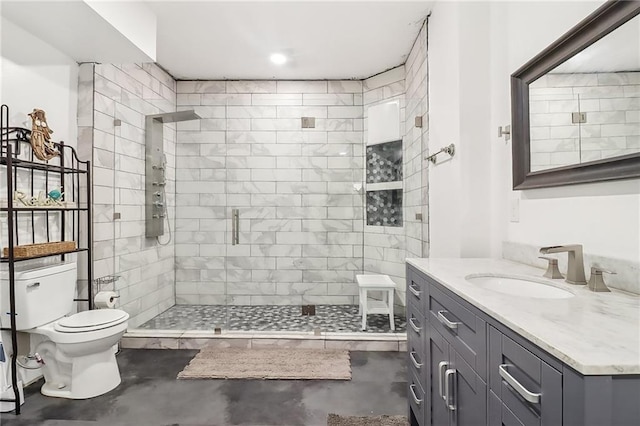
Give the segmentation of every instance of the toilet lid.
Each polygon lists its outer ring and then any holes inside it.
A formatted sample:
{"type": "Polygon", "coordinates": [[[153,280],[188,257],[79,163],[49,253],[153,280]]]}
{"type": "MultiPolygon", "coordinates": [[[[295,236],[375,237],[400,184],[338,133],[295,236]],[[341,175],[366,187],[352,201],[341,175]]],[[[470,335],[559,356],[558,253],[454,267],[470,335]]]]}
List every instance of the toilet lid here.
{"type": "Polygon", "coordinates": [[[69,331],[79,331],[79,329],[95,328],[116,322],[125,319],[129,316],[126,312],[116,309],[99,309],[80,312],[68,317],[63,318],[57,322],[55,328],[61,331],[61,329],[66,329],[69,331]]]}

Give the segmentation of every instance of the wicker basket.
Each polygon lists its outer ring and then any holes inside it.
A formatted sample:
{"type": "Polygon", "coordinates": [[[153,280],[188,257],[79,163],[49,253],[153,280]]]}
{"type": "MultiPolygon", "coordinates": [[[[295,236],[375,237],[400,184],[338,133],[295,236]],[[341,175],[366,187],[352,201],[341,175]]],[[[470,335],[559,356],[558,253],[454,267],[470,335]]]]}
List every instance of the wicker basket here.
{"type": "MultiPolygon", "coordinates": [[[[18,246],[14,246],[14,258],[24,258],[33,257],[70,252],[76,250],[76,241],[62,241],[60,242],[54,242],[34,244],[18,246]]],[[[9,257],[9,251],[8,247],[3,247],[3,257],[9,257]]]]}

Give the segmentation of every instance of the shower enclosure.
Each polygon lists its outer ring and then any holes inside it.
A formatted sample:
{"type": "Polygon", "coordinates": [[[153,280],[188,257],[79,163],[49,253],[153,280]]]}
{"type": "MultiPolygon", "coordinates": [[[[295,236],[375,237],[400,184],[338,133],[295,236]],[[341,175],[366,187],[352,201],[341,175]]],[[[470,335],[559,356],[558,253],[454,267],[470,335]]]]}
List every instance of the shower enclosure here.
{"type": "MultiPolygon", "coordinates": [[[[363,195],[357,188],[363,177],[362,131],[362,106],[353,105],[354,93],[333,95],[351,99],[350,118],[329,118],[329,105],[303,106],[303,94],[278,95],[276,82],[256,82],[253,87],[241,82],[178,83],[178,94],[183,100],[177,109],[193,109],[203,119],[178,125],[176,149],[176,304],[189,306],[194,318],[213,318],[219,328],[269,327],[268,319],[301,317],[301,306],[316,305],[318,317],[326,305],[352,306],[357,293],[355,274],[363,271],[363,195]],[[302,128],[302,116],[315,117],[315,128],[302,128]],[[252,93],[267,84],[273,88],[273,95],[252,93]],[[251,93],[227,94],[227,89],[251,93]],[[217,85],[222,93],[208,93],[217,85]]],[[[288,321],[289,325],[309,323],[309,317],[288,321]]]]}
{"type": "MultiPolygon", "coordinates": [[[[425,188],[422,178],[423,130],[410,127],[404,133],[405,91],[403,66],[363,81],[177,81],[153,64],[136,65],[84,64],[80,67],[79,148],[91,147],[95,173],[94,262],[97,290],[114,288],[120,293],[119,306],[131,314],[131,329],[289,331],[360,331],[356,274],[388,274],[398,285],[396,301],[396,331],[403,332],[404,258],[422,255],[424,225],[420,219],[425,188]],[[373,105],[394,104],[395,130],[380,140],[370,138],[369,114],[373,105]],[[162,128],[162,154],[145,158],[149,148],[146,138],[156,132],[145,130],[146,117],[178,113],[177,117],[201,118],[173,123],[158,123],[162,128]],[[164,234],[150,238],[145,219],[148,212],[156,222],[163,218],[164,234]],[[164,183],[163,190],[145,187],[154,182],[164,183]]],[[[367,332],[389,332],[388,318],[371,316],[367,332]]],[[[411,101],[412,114],[424,115],[424,97],[411,101]]],[[[426,86],[412,84],[413,91],[426,86]]]]}
{"type": "MultiPolygon", "coordinates": [[[[175,291],[176,305],[140,327],[147,328],[214,329],[280,331],[360,331],[356,275],[364,272],[365,242],[365,166],[364,117],[361,82],[275,82],[200,82],[190,81],[177,84],[178,110],[194,110],[201,119],[177,124],[175,171],[175,291]],[[314,127],[307,127],[307,121],[314,121],[314,127]]],[[[388,320],[382,316],[370,318],[369,332],[389,331],[388,320]]],[[[405,320],[400,315],[397,320],[401,331],[405,320]]],[[[401,141],[395,145],[402,151],[401,141]]]]}

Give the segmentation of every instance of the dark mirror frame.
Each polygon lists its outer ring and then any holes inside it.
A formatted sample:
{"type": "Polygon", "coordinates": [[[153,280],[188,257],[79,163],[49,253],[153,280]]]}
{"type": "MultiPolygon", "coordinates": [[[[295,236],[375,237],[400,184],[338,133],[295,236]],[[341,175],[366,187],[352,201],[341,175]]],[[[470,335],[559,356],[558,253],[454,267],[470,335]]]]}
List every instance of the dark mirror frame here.
{"type": "Polygon", "coordinates": [[[534,81],[616,29],[631,19],[640,14],[640,1],[628,1],[614,0],[606,3],[529,61],[511,75],[512,155],[513,189],[517,190],[547,187],[640,177],[640,153],[631,154],[574,165],[533,172],[530,167],[529,85],[534,81]]]}

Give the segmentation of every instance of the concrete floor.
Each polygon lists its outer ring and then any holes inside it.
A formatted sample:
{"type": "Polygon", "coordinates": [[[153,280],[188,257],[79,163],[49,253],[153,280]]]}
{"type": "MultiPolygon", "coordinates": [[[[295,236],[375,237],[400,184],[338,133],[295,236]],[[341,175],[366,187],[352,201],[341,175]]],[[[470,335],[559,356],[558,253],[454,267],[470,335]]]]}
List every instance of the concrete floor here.
{"type": "Polygon", "coordinates": [[[406,384],[406,352],[352,352],[352,381],[315,381],[209,380],[176,380],[176,376],[198,351],[191,350],[124,349],[118,356],[122,379],[121,385],[107,394],[90,400],[69,400],[45,397],[38,392],[42,382],[35,383],[27,388],[21,416],[3,412],[0,422],[3,426],[32,425],[55,426],[140,426],[179,425],[183,426],[264,425],[325,425],[328,413],[348,415],[407,415],[406,384]]]}

